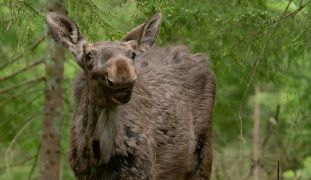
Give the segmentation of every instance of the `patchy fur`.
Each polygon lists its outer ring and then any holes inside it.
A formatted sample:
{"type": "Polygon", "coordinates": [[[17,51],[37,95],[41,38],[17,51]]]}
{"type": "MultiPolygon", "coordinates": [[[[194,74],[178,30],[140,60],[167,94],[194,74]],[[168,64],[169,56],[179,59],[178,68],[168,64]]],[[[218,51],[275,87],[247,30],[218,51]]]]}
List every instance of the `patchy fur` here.
{"type": "Polygon", "coordinates": [[[68,18],[58,14],[50,13],[48,19],[49,26],[55,39],[63,44],[76,55],[77,63],[81,66],[82,70],[76,78],[73,91],[75,100],[74,116],[70,133],[69,161],[77,179],[84,180],[104,180],[127,179],[131,180],[154,179],[166,179],[170,180],[181,179],[210,179],[212,168],[212,114],[215,96],[215,78],[209,66],[208,60],[203,54],[190,54],[184,46],[163,48],[151,46],[159,32],[161,21],[161,15],[156,13],[150,20],[134,29],[120,42],[106,42],[90,43],[84,42],[76,25],[68,18]],[[83,42],[83,52],[81,52],[81,42],[83,42]],[[137,55],[133,56],[134,50],[137,55]]]}
{"type": "MultiPolygon", "coordinates": [[[[116,107],[117,114],[115,120],[97,118],[101,120],[116,124],[108,126],[116,126],[116,136],[114,140],[113,135],[106,132],[110,128],[103,128],[101,143],[113,141],[114,145],[111,156],[101,154],[111,158],[107,163],[105,159],[97,160],[93,154],[92,149],[88,149],[89,156],[85,157],[80,149],[76,144],[84,144],[85,148],[89,148],[83,139],[78,137],[91,132],[84,131],[76,128],[83,126],[82,119],[74,118],[73,127],[71,131],[70,162],[77,175],[78,179],[109,179],[108,177],[115,179],[129,177],[136,179],[187,179],[195,178],[210,179],[212,159],[211,140],[211,116],[214,103],[215,89],[214,75],[209,71],[207,59],[202,55],[197,54],[193,55],[188,53],[184,47],[175,47],[173,48],[153,48],[139,56],[135,64],[139,82],[150,92],[151,96],[147,95],[144,89],[137,85],[134,86],[132,98],[129,103],[116,107]],[[100,172],[106,172],[105,167],[111,163],[116,157],[120,163],[119,168],[112,170],[107,174],[100,172]]],[[[88,100],[82,96],[87,91],[85,79],[82,72],[75,81],[75,96],[77,100],[75,117],[83,116],[85,110],[81,109],[88,100]]],[[[97,130],[87,138],[91,141],[98,138],[97,130]]],[[[103,122],[97,124],[108,125],[103,122]]],[[[108,145],[101,145],[102,149],[108,145]]],[[[88,121],[85,116],[83,121],[88,121]]]]}

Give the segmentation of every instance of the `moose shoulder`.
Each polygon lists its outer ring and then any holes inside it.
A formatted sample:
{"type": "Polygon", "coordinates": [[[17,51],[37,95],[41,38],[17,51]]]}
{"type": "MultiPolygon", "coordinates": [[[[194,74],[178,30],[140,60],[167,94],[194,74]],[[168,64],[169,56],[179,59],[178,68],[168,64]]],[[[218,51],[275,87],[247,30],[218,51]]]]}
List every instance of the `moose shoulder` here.
{"type": "Polygon", "coordinates": [[[212,116],[215,94],[215,78],[209,67],[207,58],[200,54],[190,54],[185,47],[170,47],[164,48],[152,46],[159,33],[161,22],[161,14],[156,14],[147,21],[130,32],[119,42],[98,42],[94,43],[84,40],[76,24],[70,19],[64,15],[52,12],[47,14],[47,24],[54,39],[73,53],[81,69],[74,84],[75,110],[70,135],[69,161],[77,179],[189,179],[210,179],[212,167],[212,116]]]}

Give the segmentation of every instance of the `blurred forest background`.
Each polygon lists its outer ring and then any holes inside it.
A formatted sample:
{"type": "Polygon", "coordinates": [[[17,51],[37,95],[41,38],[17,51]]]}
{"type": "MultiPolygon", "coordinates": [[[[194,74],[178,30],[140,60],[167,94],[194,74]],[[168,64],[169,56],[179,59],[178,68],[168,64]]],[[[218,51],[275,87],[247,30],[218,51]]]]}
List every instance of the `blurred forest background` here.
{"type": "Polygon", "coordinates": [[[85,38],[91,41],[108,40],[118,40],[130,29],[143,22],[156,12],[162,12],[164,19],[159,38],[157,43],[162,46],[186,44],[192,52],[203,52],[209,56],[217,78],[217,94],[213,125],[214,139],[213,143],[214,151],[213,179],[218,180],[268,179],[301,180],[309,180],[311,176],[311,34],[311,0],[305,0],[182,0],[152,0],[148,1],[138,0],[64,0],[55,5],[56,0],[0,0],[0,147],[0,179],[54,179],[45,175],[48,171],[63,179],[74,179],[66,158],[69,130],[73,111],[72,82],[79,69],[73,59],[73,55],[54,44],[48,35],[44,17],[48,10],[65,9],[70,17],[76,21],[85,38]],[[58,153],[50,155],[50,149],[58,153]]]}

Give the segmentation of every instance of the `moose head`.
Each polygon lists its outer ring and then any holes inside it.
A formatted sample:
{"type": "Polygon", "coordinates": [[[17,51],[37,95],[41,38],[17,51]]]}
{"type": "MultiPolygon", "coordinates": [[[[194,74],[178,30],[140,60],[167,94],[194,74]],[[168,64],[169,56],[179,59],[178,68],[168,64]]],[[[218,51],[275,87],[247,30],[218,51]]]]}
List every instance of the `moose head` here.
{"type": "Polygon", "coordinates": [[[94,89],[102,92],[100,97],[96,98],[104,98],[106,102],[111,102],[118,105],[128,103],[131,97],[133,87],[137,78],[137,74],[134,65],[135,61],[141,53],[142,49],[146,50],[149,47],[153,45],[159,32],[161,21],[161,14],[159,13],[154,15],[145,23],[138,26],[128,33],[124,38],[119,41],[113,42],[87,42],[83,37],[75,22],[74,22],[65,15],[55,12],[51,12],[47,14],[46,20],[51,34],[55,41],[62,44],[66,48],[74,54],[77,63],[83,70],[88,85],[94,89]]]}

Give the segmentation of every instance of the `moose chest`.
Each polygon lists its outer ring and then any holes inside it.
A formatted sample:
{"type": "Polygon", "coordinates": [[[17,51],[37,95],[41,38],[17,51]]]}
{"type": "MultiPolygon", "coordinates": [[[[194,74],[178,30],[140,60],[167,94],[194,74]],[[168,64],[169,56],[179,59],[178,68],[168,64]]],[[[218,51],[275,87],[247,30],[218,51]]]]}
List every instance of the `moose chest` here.
{"type": "Polygon", "coordinates": [[[72,139],[69,156],[71,165],[76,173],[81,173],[81,177],[93,178],[94,177],[99,177],[104,173],[106,177],[110,177],[113,179],[118,179],[119,175],[126,176],[135,174],[143,179],[148,175],[148,169],[150,169],[151,163],[150,159],[148,157],[151,151],[151,148],[140,148],[143,146],[148,147],[148,144],[153,144],[148,139],[148,135],[139,133],[143,130],[144,126],[137,125],[136,121],[134,118],[135,114],[130,114],[126,111],[113,109],[103,109],[97,110],[88,106],[88,112],[83,115],[78,115],[74,122],[76,127],[73,133],[72,129],[72,139]],[[89,122],[85,122],[86,118],[89,122]]]}

